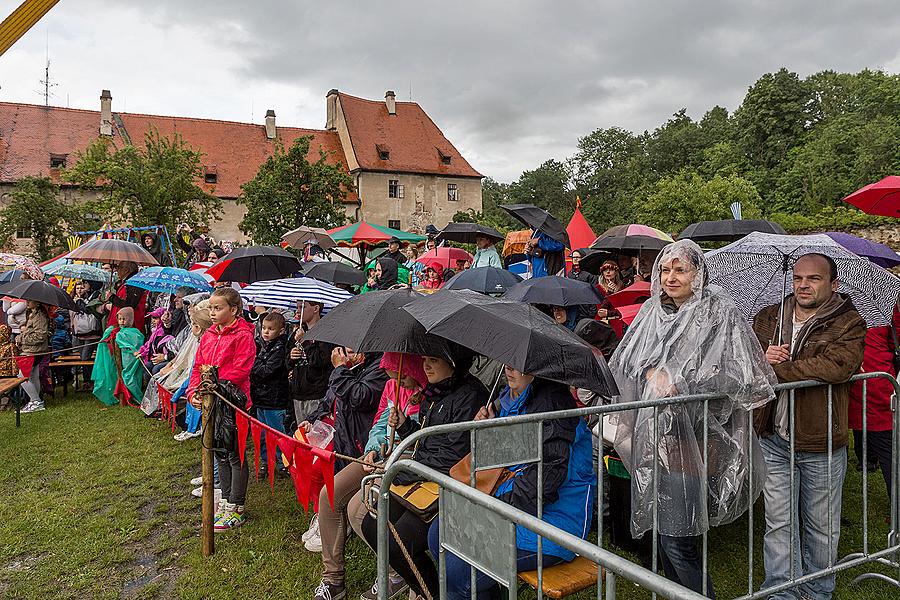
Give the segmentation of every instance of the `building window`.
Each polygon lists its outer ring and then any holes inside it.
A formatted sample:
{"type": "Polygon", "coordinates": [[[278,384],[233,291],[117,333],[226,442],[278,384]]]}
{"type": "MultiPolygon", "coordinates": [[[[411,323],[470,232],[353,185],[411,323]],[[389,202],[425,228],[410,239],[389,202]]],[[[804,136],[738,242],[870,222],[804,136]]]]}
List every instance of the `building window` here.
{"type": "Polygon", "coordinates": [[[65,168],[66,164],[67,154],[56,154],[50,153],[50,168],[57,169],[65,168]]]}
{"type": "Polygon", "coordinates": [[[217,173],[210,173],[208,172],[204,174],[204,182],[208,184],[216,184],[217,182],[217,173]]]}
{"type": "Polygon", "coordinates": [[[404,186],[400,184],[398,180],[389,180],[388,193],[388,198],[395,198],[400,199],[404,198],[404,186]]]}
{"type": "Polygon", "coordinates": [[[395,229],[399,230],[401,226],[400,220],[388,220],[388,227],[392,229],[395,229]]]}
{"type": "Polygon", "coordinates": [[[451,156],[439,148],[437,148],[437,151],[442,164],[447,165],[451,165],[451,156]]]}
{"type": "Polygon", "coordinates": [[[448,194],[447,197],[448,201],[458,201],[458,189],[457,184],[451,183],[447,185],[447,190],[448,194]]]}
{"type": "Polygon", "coordinates": [[[384,145],[380,144],[376,144],[376,150],[378,154],[380,160],[385,160],[383,161],[389,160],[390,156],[390,151],[388,147],[384,145]]]}

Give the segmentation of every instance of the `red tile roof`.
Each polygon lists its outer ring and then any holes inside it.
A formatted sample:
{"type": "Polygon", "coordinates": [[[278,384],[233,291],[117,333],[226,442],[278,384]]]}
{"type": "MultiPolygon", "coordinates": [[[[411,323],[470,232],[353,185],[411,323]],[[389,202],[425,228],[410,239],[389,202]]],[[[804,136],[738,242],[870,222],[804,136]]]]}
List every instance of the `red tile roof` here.
{"type": "Polygon", "coordinates": [[[396,102],[396,115],[389,115],[384,101],[374,101],[339,93],[340,103],[356,158],[363,171],[403,172],[465,177],[482,177],[479,173],[468,163],[418,104],[413,102],[396,102]],[[380,160],[378,148],[389,151],[389,160],[380,160]],[[450,157],[450,164],[443,164],[440,153],[450,157]]]}
{"type": "MultiPolygon", "coordinates": [[[[218,182],[214,184],[197,183],[220,198],[235,198],[239,196],[241,185],[255,176],[260,165],[274,152],[275,141],[267,139],[263,125],[205,119],[121,113],[114,113],[114,142],[120,146],[126,143],[115,121],[119,118],[132,144],[140,145],[152,125],[165,137],[179,132],[188,145],[203,152],[202,163],[208,171],[217,173],[218,182]]],[[[99,135],[100,112],[0,102],[0,182],[13,182],[26,175],[49,175],[58,181],[58,170],[49,168],[51,154],[68,154],[70,167],[78,151],[83,150],[99,135]]],[[[329,155],[328,162],[346,164],[338,133],[328,131],[286,127],[277,127],[277,133],[287,148],[299,137],[305,135],[314,135],[308,155],[309,161],[318,160],[320,147],[329,155]]],[[[356,194],[351,194],[347,202],[356,202],[356,194]]]]}

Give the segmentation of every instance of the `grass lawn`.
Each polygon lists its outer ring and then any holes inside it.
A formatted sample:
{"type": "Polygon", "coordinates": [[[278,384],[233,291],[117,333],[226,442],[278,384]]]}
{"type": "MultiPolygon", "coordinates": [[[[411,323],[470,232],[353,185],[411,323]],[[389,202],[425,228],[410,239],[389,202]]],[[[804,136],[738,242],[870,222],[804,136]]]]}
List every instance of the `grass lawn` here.
{"type": "MultiPolygon", "coordinates": [[[[276,480],[274,495],[267,483],[250,483],[247,506],[250,520],[241,530],[217,536],[216,556],[205,560],[199,555],[199,500],[189,496],[189,480],[199,473],[199,440],[177,443],[161,422],[145,419],[138,410],[103,409],[93,397],[82,394],[49,402],[47,411],[22,416],[22,428],[14,428],[14,413],[0,413],[0,498],[0,599],[82,598],[180,598],[191,599],[310,598],[321,571],[319,555],[304,551],[300,538],[309,521],[299,507],[289,480],[276,480]]],[[[747,593],[746,521],[716,530],[710,537],[710,562],[718,596],[723,599],[747,593]]],[[[860,474],[851,465],[845,489],[845,521],[841,542],[841,554],[861,547],[860,474]]],[[[358,539],[351,539],[348,548],[348,598],[356,598],[374,579],[374,557],[358,539]]],[[[873,550],[885,546],[887,501],[881,474],[871,474],[870,545],[873,550]]],[[[851,585],[852,574],[841,575],[835,599],[900,598],[900,591],[878,582],[851,585]]],[[[756,585],[762,582],[761,507],[757,512],[756,585]]],[[[649,597],[629,582],[619,581],[619,598],[649,597]]],[[[592,590],[578,597],[596,597],[592,590]]]]}

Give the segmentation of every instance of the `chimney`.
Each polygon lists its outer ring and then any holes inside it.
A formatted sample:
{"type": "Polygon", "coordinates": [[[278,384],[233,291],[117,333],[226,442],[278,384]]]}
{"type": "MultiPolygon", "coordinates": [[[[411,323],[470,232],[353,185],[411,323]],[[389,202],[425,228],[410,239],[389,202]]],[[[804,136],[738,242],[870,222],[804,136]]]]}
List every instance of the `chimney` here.
{"type": "Polygon", "coordinates": [[[101,103],[100,136],[113,136],[112,123],[112,113],[111,109],[112,97],[109,90],[102,90],[100,98],[101,103]]]}
{"type": "Polygon", "coordinates": [[[268,109],[265,116],[265,125],[266,135],[267,139],[272,140],[276,138],[276,127],[275,120],[276,116],[273,109],[268,109]]]}
{"type": "Polygon", "coordinates": [[[334,131],[337,129],[337,125],[336,121],[338,96],[339,93],[337,89],[331,89],[326,96],[327,117],[326,124],[326,129],[330,131],[334,131]]]}
{"type": "Polygon", "coordinates": [[[385,101],[387,109],[389,115],[396,115],[396,110],[395,95],[394,91],[388,90],[385,94],[385,101]]]}

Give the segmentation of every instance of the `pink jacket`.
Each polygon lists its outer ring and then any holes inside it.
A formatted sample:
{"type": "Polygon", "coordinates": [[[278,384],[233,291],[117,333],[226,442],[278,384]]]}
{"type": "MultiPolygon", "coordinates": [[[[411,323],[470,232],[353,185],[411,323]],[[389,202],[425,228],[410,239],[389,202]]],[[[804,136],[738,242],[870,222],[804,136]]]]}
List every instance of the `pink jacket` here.
{"type": "Polygon", "coordinates": [[[240,388],[248,398],[247,408],[251,407],[250,386],[250,374],[256,355],[256,349],[253,326],[243,319],[239,317],[233,324],[221,330],[218,326],[210,327],[201,337],[194,363],[187,392],[188,398],[192,397],[200,382],[200,365],[217,365],[219,378],[230,381],[240,388]]]}

